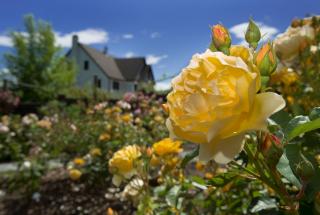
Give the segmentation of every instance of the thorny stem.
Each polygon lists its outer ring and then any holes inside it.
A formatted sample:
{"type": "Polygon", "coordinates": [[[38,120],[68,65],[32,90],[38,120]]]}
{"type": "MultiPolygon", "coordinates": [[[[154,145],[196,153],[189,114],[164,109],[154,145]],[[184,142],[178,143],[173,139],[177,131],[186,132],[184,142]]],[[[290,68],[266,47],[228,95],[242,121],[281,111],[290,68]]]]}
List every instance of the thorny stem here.
{"type": "MultiPolygon", "coordinates": [[[[293,200],[287,192],[285,186],[281,180],[281,179],[279,175],[276,171],[275,169],[270,169],[267,164],[266,164],[259,159],[259,155],[258,153],[254,154],[251,150],[247,143],[245,143],[244,149],[247,154],[249,158],[253,163],[257,170],[260,175],[260,177],[256,177],[259,179],[264,183],[276,191],[276,192],[280,197],[280,198],[287,207],[283,207],[291,213],[289,214],[297,215],[299,214],[297,205],[295,199],[296,201],[295,197],[293,200]],[[265,174],[265,170],[269,170],[268,172],[272,175],[271,179],[265,174]]],[[[258,134],[258,141],[261,141],[260,137],[262,136],[258,134]]]]}

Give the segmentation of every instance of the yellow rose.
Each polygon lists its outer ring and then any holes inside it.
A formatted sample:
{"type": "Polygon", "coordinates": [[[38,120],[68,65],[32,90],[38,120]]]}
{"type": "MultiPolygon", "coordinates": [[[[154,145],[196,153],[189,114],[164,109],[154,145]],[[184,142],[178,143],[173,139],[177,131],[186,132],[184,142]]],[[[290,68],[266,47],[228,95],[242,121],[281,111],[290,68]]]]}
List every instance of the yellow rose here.
{"type": "Polygon", "coordinates": [[[155,143],[152,147],[154,152],[159,156],[163,156],[165,155],[178,153],[182,150],[181,147],[182,142],[180,141],[173,141],[173,140],[169,138],[166,138],[160,141],[155,143]]]}
{"type": "Polygon", "coordinates": [[[104,133],[99,136],[99,141],[109,141],[111,138],[110,134],[106,133],[104,133]]]}
{"type": "Polygon", "coordinates": [[[93,156],[101,156],[102,154],[101,149],[99,148],[92,148],[90,151],[90,155],[93,156]]]}
{"type": "Polygon", "coordinates": [[[166,122],[171,137],[184,139],[196,143],[200,144],[199,159],[203,161],[208,161],[212,159],[219,163],[226,163],[233,159],[242,149],[245,132],[252,130],[262,130],[267,128],[267,118],[284,107],[285,103],[284,99],[280,96],[274,93],[269,92],[257,94],[260,86],[257,82],[259,79],[259,74],[247,63],[240,57],[234,56],[228,56],[220,52],[213,52],[208,49],[205,53],[194,55],[190,63],[172,82],[172,86],[173,90],[167,96],[169,112],[169,117],[166,122]]]}
{"type": "Polygon", "coordinates": [[[74,164],[78,166],[84,166],[85,164],[85,160],[82,158],[75,158],[73,161],[74,164]]]}
{"type": "Polygon", "coordinates": [[[80,178],[82,174],[82,172],[80,170],[76,169],[70,169],[69,172],[69,176],[72,180],[76,180],[80,179],[80,178]]]}
{"type": "Polygon", "coordinates": [[[134,145],[130,145],[121,149],[114,153],[113,157],[109,160],[109,166],[110,172],[114,173],[113,182],[116,186],[119,186],[123,178],[131,178],[135,173],[136,175],[136,170],[134,164],[134,163],[141,155],[140,149],[138,146],[134,145]]]}
{"type": "Polygon", "coordinates": [[[123,115],[122,114],[121,118],[123,122],[127,123],[131,122],[133,118],[132,114],[128,113],[123,115]]]}
{"type": "Polygon", "coordinates": [[[301,46],[309,40],[313,40],[315,36],[314,30],[311,26],[307,25],[305,25],[305,26],[292,28],[294,27],[289,27],[284,33],[277,36],[274,41],[274,47],[275,51],[281,60],[287,62],[292,62],[298,56],[301,46]]]}

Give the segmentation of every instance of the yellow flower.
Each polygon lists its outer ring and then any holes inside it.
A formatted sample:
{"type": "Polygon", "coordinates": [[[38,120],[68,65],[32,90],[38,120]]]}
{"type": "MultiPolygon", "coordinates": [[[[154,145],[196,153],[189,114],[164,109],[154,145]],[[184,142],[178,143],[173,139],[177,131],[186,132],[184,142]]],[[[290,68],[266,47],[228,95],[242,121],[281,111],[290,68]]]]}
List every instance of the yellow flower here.
{"type": "Polygon", "coordinates": [[[76,180],[80,179],[80,178],[82,174],[82,172],[80,170],[76,169],[70,169],[69,172],[69,176],[72,180],[76,180]]]}
{"type": "Polygon", "coordinates": [[[133,118],[132,115],[133,114],[128,113],[121,116],[122,121],[127,123],[131,122],[133,118]]]}
{"type": "Polygon", "coordinates": [[[158,158],[159,157],[157,157],[154,155],[153,154],[150,160],[150,164],[153,166],[156,166],[160,164],[160,162],[158,158]]]}
{"type": "Polygon", "coordinates": [[[291,96],[287,96],[287,100],[290,105],[294,104],[294,98],[291,96]]]}
{"type": "Polygon", "coordinates": [[[194,55],[190,63],[172,82],[172,86],[173,90],[167,96],[169,111],[169,117],[166,123],[171,137],[184,139],[196,143],[200,144],[199,159],[203,161],[208,161],[212,159],[219,163],[226,163],[233,159],[242,149],[244,136],[247,131],[256,130],[263,130],[267,128],[267,118],[284,107],[285,103],[284,99],[275,93],[269,92],[257,94],[260,88],[259,79],[259,74],[254,70],[252,66],[246,63],[242,58],[234,56],[228,56],[220,52],[213,52],[208,49],[205,53],[194,55]]]}
{"type": "Polygon", "coordinates": [[[118,186],[121,182],[123,177],[126,178],[131,178],[136,172],[135,168],[134,163],[141,155],[140,149],[138,146],[134,145],[130,145],[121,149],[114,153],[113,157],[109,160],[109,166],[110,172],[115,173],[114,177],[113,178],[113,183],[118,186]]]}
{"type": "Polygon", "coordinates": [[[85,165],[85,160],[82,158],[75,158],[73,161],[74,164],[78,166],[80,166],[80,167],[85,165]]]}
{"type": "Polygon", "coordinates": [[[158,122],[163,122],[164,120],[162,116],[158,115],[157,114],[154,118],[155,121],[158,122]]]}
{"type": "Polygon", "coordinates": [[[293,71],[292,70],[292,69],[284,67],[280,70],[276,72],[271,76],[271,80],[273,83],[282,82],[285,86],[289,86],[293,84],[298,81],[299,77],[297,73],[293,71]]]}
{"type": "Polygon", "coordinates": [[[199,171],[203,171],[205,167],[206,166],[202,163],[198,161],[195,163],[195,168],[199,171]]]}
{"type": "Polygon", "coordinates": [[[49,120],[45,119],[43,119],[39,121],[38,120],[37,124],[39,127],[44,128],[50,130],[52,126],[52,124],[49,120]]]}
{"type": "Polygon", "coordinates": [[[104,133],[99,136],[99,141],[109,141],[111,138],[110,134],[106,133],[104,133]]]}
{"type": "Polygon", "coordinates": [[[92,148],[90,151],[90,155],[93,156],[101,156],[102,154],[101,149],[99,148],[92,148]]]}
{"type": "Polygon", "coordinates": [[[178,153],[182,150],[181,147],[182,142],[180,141],[173,141],[173,140],[169,138],[166,138],[162,140],[153,144],[153,150],[157,155],[162,156],[170,154],[178,153]]]}

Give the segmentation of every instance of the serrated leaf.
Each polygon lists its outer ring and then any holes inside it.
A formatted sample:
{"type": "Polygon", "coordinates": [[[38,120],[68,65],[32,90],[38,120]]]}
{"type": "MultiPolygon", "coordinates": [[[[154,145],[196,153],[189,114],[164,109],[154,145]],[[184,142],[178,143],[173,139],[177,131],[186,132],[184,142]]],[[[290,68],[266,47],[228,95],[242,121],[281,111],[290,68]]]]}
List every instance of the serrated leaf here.
{"type": "Polygon", "coordinates": [[[291,145],[288,145],[285,149],[285,151],[281,157],[276,167],[277,169],[280,173],[283,176],[294,185],[299,188],[301,188],[301,184],[300,182],[294,173],[292,169],[292,166],[297,162],[298,162],[299,152],[300,154],[298,146],[294,145],[294,147],[287,147],[291,145]],[[296,156],[297,160],[293,160],[296,156]]]}
{"type": "Polygon", "coordinates": [[[290,120],[286,126],[284,131],[286,135],[287,137],[289,133],[298,126],[302,124],[304,124],[310,121],[309,117],[300,115],[301,116],[297,116],[290,120]]]}
{"type": "Polygon", "coordinates": [[[256,213],[260,212],[264,210],[276,209],[278,208],[276,200],[272,198],[265,197],[260,199],[259,199],[256,205],[253,206],[250,211],[252,213],[256,213]]]}
{"type": "Polygon", "coordinates": [[[320,107],[316,107],[314,108],[313,108],[309,115],[310,120],[314,120],[320,118],[320,107]]]}
{"type": "Polygon", "coordinates": [[[291,131],[287,133],[287,136],[289,141],[298,136],[307,132],[309,132],[320,128],[320,118],[317,119],[309,122],[306,122],[298,125],[291,130],[291,131]]]}
{"type": "Polygon", "coordinates": [[[284,129],[287,125],[288,123],[291,119],[290,115],[288,114],[290,113],[288,113],[283,110],[280,111],[272,115],[270,118],[274,121],[284,129]]]}
{"type": "Polygon", "coordinates": [[[219,187],[223,187],[224,186],[233,180],[236,176],[237,175],[231,172],[227,172],[227,173],[220,174],[209,180],[209,184],[213,186],[219,187]]]}
{"type": "Polygon", "coordinates": [[[177,203],[178,195],[179,191],[180,192],[181,187],[180,185],[176,185],[172,187],[168,192],[166,196],[166,201],[168,205],[175,207],[177,203]]]}

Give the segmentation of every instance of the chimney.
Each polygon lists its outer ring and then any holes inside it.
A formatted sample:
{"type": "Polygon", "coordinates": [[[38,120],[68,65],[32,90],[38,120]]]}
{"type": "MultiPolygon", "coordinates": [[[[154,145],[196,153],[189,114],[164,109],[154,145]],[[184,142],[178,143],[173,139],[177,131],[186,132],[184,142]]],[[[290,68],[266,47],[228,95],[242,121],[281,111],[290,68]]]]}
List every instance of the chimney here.
{"type": "Polygon", "coordinates": [[[107,55],[108,53],[108,47],[106,45],[103,49],[103,54],[107,55]]]}
{"type": "Polygon", "coordinates": [[[79,38],[78,35],[73,35],[72,38],[72,46],[73,48],[76,47],[76,46],[78,43],[79,38]]]}

